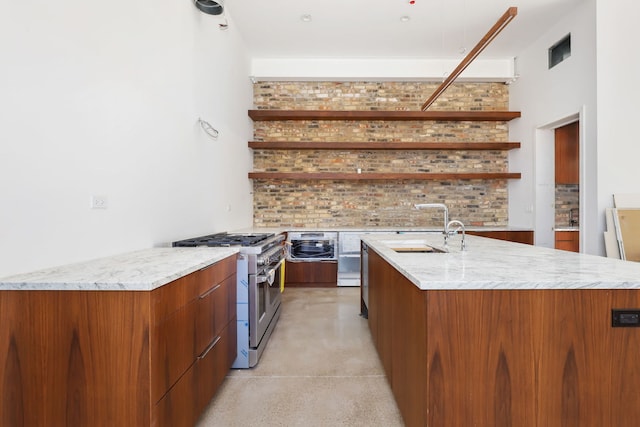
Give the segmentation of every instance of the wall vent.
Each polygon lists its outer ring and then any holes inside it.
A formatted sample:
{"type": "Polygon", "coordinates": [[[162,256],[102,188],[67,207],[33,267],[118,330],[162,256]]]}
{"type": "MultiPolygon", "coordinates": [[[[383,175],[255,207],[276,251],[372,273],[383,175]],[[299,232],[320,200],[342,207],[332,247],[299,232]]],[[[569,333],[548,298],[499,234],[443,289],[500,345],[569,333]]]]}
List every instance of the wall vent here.
{"type": "Polygon", "coordinates": [[[549,64],[548,68],[550,69],[563,61],[571,56],[571,34],[569,34],[563,38],[548,49],[548,58],[549,64]]]}

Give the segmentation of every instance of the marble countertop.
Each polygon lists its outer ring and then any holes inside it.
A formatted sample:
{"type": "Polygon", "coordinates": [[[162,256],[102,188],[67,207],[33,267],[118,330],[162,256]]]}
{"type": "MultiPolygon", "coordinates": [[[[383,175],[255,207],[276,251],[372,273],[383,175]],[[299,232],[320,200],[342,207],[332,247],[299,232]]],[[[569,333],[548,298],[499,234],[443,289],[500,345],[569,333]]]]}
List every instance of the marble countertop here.
{"type": "Polygon", "coordinates": [[[183,276],[221,260],[238,252],[238,248],[151,248],[104,258],[16,275],[0,279],[0,291],[5,290],[87,290],[150,291],[183,276]]]}
{"type": "Polygon", "coordinates": [[[560,227],[556,227],[555,226],[554,231],[579,231],[579,227],[577,226],[566,226],[562,227],[562,226],[560,227]]]}
{"type": "Polygon", "coordinates": [[[552,249],[474,236],[466,236],[467,251],[460,251],[461,234],[449,238],[448,253],[398,253],[391,248],[402,242],[407,246],[413,246],[421,242],[437,248],[443,248],[443,237],[438,235],[373,235],[362,235],[362,240],[417,286],[424,290],[481,289],[502,289],[506,290],[531,289],[640,289],[640,263],[552,249]]]}
{"type": "MultiPolygon", "coordinates": [[[[268,233],[299,232],[313,232],[317,231],[338,232],[359,232],[357,231],[370,232],[395,233],[400,232],[442,232],[442,227],[395,227],[356,226],[352,227],[251,227],[232,231],[234,232],[257,233],[268,233]]],[[[465,230],[472,231],[532,231],[532,228],[505,226],[468,226],[465,230]]]]}

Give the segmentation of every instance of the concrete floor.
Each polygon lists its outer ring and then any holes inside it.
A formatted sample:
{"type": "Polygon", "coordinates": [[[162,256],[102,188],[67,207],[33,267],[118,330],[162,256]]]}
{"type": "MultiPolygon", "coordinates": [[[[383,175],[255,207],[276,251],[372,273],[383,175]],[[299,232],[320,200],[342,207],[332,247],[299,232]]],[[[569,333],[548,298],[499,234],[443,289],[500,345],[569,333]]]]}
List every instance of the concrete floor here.
{"type": "Polygon", "coordinates": [[[196,427],[271,426],[350,426],[385,427],[404,426],[373,344],[366,320],[360,317],[359,288],[315,288],[311,289],[287,288],[283,295],[283,310],[278,324],[257,366],[247,370],[232,370],[199,421],[196,427]]]}

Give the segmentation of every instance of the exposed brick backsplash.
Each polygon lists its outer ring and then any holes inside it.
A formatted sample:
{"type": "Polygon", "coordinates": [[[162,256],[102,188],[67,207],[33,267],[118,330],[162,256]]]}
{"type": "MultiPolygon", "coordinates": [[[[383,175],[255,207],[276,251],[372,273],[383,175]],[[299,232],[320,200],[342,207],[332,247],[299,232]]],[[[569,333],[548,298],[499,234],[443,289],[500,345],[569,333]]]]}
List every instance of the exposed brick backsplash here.
{"type": "MultiPolygon", "coordinates": [[[[578,222],[579,210],[579,185],[575,184],[557,184],[555,187],[555,223],[556,227],[566,227],[570,226],[571,211],[573,210],[573,218],[578,222]]],[[[578,225],[577,223],[572,225],[578,225]]]]}
{"type": "MultiPolygon", "coordinates": [[[[254,86],[254,104],[257,109],[341,110],[418,110],[439,85],[438,83],[400,82],[257,82],[254,86]]],[[[501,83],[453,83],[438,99],[429,110],[508,110],[508,87],[501,83]]]]}
{"type": "MultiPolygon", "coordinates": [[[[505,226],[508,222],[508,205],[507,184],[506,180],[456,180],[443,182],[410,180],[380,181],[357,181],[254,180],[254,226],[327,227],[351,226],[410,227],[442,226],[442,213],[437,211],[415,210],[415,203],[440,202],[449,205],[451,219],[461,219],[466,225],[487,226],[505,226]]],[[[281,172],[361,172],[508,172],[508,157],[506,151],[328,150],[270,150],[254,149],[254,170],[281,172]]],[[[335,121],[309,121],[254,121],[254,140],[260,141],[401,142],[463,141],[468,142],[508,142],[508,127],[505,122],[335,121]]],[[[257,82],[254,86],[254,102],[257,109],[313,110],[418,110],[438,84],[407,82],[257,82]]],[[[496,83],[459,83],[451,86],[430,109],[436,110],[508,110],[508,86],[496,83]]]]}

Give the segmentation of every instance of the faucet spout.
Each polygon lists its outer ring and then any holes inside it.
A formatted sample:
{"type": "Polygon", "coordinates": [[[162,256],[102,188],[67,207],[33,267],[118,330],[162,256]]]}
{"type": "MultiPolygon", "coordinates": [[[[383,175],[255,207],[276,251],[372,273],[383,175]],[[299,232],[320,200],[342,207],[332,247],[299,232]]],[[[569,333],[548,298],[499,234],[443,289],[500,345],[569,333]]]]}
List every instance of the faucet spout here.
{"type": "Polygon", "coordinates": [[[461,221],[457,220],[451,220],[447,225],[447,229],[449,234],[454,234],[461,230],[462,232],[461,250],[464,251],[466,250],[465,235],[465,227],[463,223],[461,221]],[[458,228],[452,231],[451,230],[451,226],[456,224],[458,228]]]}
{"type": "Polygon", "coordinates": [[[444,241],[444,245],[447,246],[448,238],[449,235],[448,228],[449,221],[448,220],[449,215],[448,214],[448,209],[446,205],[442,203],[425,203],[423,204],[416,204],[414,205],[416,209],[426,209],[430,208],[443,209],[444,213],[444,222],[443,229],[444,241]]]}

